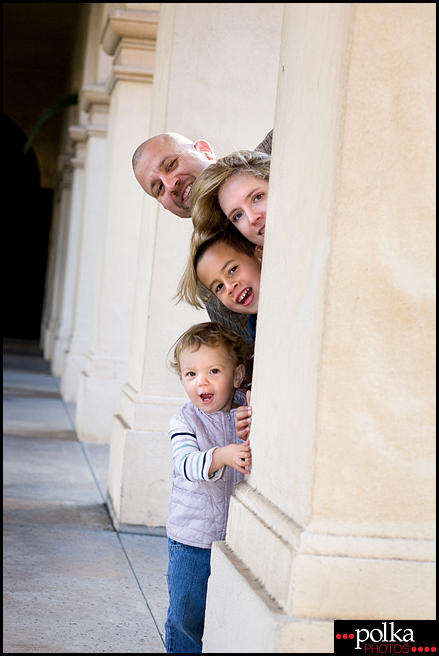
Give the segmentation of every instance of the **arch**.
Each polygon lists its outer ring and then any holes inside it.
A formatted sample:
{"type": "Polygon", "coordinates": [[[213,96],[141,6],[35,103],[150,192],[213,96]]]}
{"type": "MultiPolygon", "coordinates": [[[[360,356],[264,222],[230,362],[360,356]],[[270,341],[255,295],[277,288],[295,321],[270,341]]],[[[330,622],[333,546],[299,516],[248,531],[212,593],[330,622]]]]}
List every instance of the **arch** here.
{"type": "Polygon", "coordinates": [[[49,189],[40,188],[40,172],[34,151],[30,149],[24,156],[22,149],[28,138],[12,119],[3,114],[2,129],[6,165],[4,171],[4,192],[3,196],[4,208],[4,278],[5,282],[3,338],[39,340],[44,291],[53,192],[49,189]]]}

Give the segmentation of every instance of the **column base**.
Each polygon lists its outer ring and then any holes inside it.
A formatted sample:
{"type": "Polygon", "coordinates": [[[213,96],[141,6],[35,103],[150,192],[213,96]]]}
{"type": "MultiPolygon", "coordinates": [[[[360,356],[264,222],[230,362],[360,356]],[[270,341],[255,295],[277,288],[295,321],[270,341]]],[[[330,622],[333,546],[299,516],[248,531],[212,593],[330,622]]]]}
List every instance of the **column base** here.
{"type": "Polygon", "coordinates": [[[60,389],[63,399],[67,401],[77,401],[78,393],[78,387],[81,373],[84,368],[85,360],[85,352],[81,353],[75,352],[71,350],[66,350],[64,353],[64,358],[61,377],[61,387],[60,389]]]}
{"type": "Polygon", "coordinates": [[[324,620],[333,619],[435,619],[435,541],[431,540],[325,533],[299,527],[246,481],[240,481],[230,502],[228,528],[226,536],[227,545],[246,565],[255,577],[288,615],[297,618],[324,620]]]}
{"type": "Polygon", "coordinates": [[[334,641],[333,622],[293,618],[287,615],[267,593],[264,588],[224,542],[215,542],[212,547],[211,575],[209,580],[203,641],[203,653],[334,653],[334,641]]]}
{"type": "Polygon", "coordinates": [[[87,442],[106,443],[110,442],[113,415],[118,412],[120,403],[120,394],[125,381],[117,378],[110,378],[92,377],[82,370],[79,380],[76,419],[76,428],[79,440],[87,442]]]}
{"type": "Polygon", "coordinates": [[[164,535],[168,511],[169,498],[171,490],[173,465],[171,443],[167,433],[130,429],[121,416],[117,414],[113,419],[111,438],[108,484],[108,506],[116,529],[122,532],[141,533],[156,535],[164,535]]]}
{"type": "Polygon", "coordinates": [[[55,376],[61,376],[62,374],[64,356],[68,343],[68,336],[56,336],[54,340],[53,349],[53,356],[51,364],[51,373],[55,376]]]}

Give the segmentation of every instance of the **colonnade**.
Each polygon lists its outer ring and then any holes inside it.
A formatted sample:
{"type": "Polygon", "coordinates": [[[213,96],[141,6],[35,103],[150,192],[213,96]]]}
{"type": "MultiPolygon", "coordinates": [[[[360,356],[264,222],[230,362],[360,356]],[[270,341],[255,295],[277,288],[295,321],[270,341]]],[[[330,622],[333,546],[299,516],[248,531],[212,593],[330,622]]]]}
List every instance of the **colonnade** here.
{"type": "Polygon", "coordinates": [[[60,158],[60,182],[55,207],[42,334],[45,356],[61,380],[63,398],[76,401],[79,440],[111,444],[107,502],[118,530],[164,534],[172,467],[168,430],[169,419],[186,401],[180,382],[166,366],[167,351],[187,326],[207,319],[206,313],[172,301],[188,252],[192,222],[171,215],[143,193],[131,171],[131,155],[145,138],[166,130],[209,141],[218,157],[238,148],[254,148],[274,125],[273,153],[253,386],[252,473],[232,497],[226,542],[214,544],[208,595],[204,652],[332,652],[334,618],[432,619],[434,615],[434,470],[434,139],[434,3],[192,3],[90,4],[78,115],[67,130],[68,146],[60,158]]]}

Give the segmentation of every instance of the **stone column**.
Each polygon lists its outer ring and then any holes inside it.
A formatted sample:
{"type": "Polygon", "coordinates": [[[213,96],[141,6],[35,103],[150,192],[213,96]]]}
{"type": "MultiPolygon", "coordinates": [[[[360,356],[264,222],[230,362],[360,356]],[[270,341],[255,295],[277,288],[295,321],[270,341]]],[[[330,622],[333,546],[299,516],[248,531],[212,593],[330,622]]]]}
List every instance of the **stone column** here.
{"type": "Polygon", "coordinates": [[[231,501],[226,543],[214,543],[207,604],[204,652],[330,653],[334,650],[333,619],[435,619],[434,467],[434,356],[435,348],[434,315],[435,189],[434,156],[435,12],[433,4],[331,3],[285,4],[267,223],[252,398],[254,416],[251,434],[253,465],[251,477],[239,485],[231,501]]]}
{"type": "Polygon", "coordinates": [[[76,401],[80,374],[85,364],[85,355],[90,344],[97,291],[98,269],[98,255],[104,234],[103,214],[104,206],[104,188],[107,147],[107,133],[109,102],[110,98],[102,83],[89,83],[82,88],[80,96],[80,107],[87,117],[86,126],[73,126],[69,131],[79,135],[83,131],[86,145],[85,160],[85,177],[83,191],[80,243],[80,251],[77,274],[72,331],[65,351],[61,379],[61,394],[66,401],[76,401]]]}
{"type": "Polygon", "coordinates": [[[57,334],[60,323],[63,289],[65,274],[65,266],[68,243],[69,226],[71,205],[71,196],[72,174],[71,156],[67,154],[59,155],[58,162],[59,175],[54,198],[54,206],[51,233],[51,243],[49,257],[49,265],[47,275],[45,308],[42,325],[42,336],[44,359],[49,361],[53,360],[55,338],[57,334]]]}
{"type": "MultiPolygon", "coordinates": [[[[167,368],[167,353],[177,338],[193,324],[209,320],[206,311],[197,311],[184,304],[175,305],[173,301],[179,280],[185,266],[192,229],[191,221],[175,217],[145,195],[140,244],[129,374],[121,396],[120,411],[114,419],[111,439],[108,487],[110,507],[114,521],[120,530],[164,534],[172,473],[172,459],[168,432],[170,418],[188,401],[178,377],[167,368]]],[[[147,136],[167,131],[178,132],[194,140],[202,138],[210,142],[219,157],[237,148],[254,148],[273,126],[283,4],[258,4],[162,3],[160,13],[151,126],[147,136]]]]}
{"type": "Polygon", "coordinates": [[[71,165],[73,170],[72,179],[71,200],[65,264],[65,270],[61,294],[59,323],[53,346],[53,359],[51,365],[51,370],[54,375],[60,376],[62,372],[64,354],[72,328],[75,295],[76,277],[78,268],[83,190],[85,146],[83,130],[75,131],[69,130],[70,138],[73,144],[75,154],[71,159],[71,165]]]}
{"type": "Polygon", "coordinates": [[[78,434],[82,441],[108,442],[110,438],[112,415],[118,410],[121,389],[127,378],[141,214],[142,191],[132,173],[131,161],[132,153],[148,131],[156,32],[158,15],[156,11],[138,11],[122,9],[111,11],[102,37],[103,49],[114,57],[112,70],[106,89],[111,96],[108,132],[108,149],[106,158],[104,228],[101,249],[97,255],[99,269],[93,321],[92,338],[86,355],[84,369],[81,373],[78,392],[76,421],[78,434]]]}

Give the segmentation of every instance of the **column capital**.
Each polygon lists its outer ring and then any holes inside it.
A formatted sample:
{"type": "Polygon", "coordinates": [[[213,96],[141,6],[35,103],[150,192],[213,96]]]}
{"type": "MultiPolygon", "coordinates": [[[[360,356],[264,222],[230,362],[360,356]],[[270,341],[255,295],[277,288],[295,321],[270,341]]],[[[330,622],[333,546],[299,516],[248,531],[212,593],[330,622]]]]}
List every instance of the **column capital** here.
{"type": "Polygon", "coordinates": [[[109,110],[110,97],[105,88],[104,83],[91,83],[83,85],[80,92],[79,99],[79,105],[80,109],[88,114],[88,120],[86,128],[87,137],[91,135],[96,136],[106,137],[107,133],[108,116],[109,110]]]}
{"type": "Polygon", "coordinates": [[[158,9],[159,5],[151,4],[151,10],[140,11],[127,9],[117,10],[110,12],[101,40],[102,47],[107,54],[113,55],[113,64],[111,73],[106,83],[106,92],[111,94],[117,81],[121,80],[152,84],[154,70],[156,42],[159,14],[158,9]]]}
{"type": "Polygon", "coordinates": [[[71,161],[74,168],[79,168],[83,169],[85,160],[85,145],[87,138],[87,131],[86,126],[82,125],[73,125],[68,127],[68,131],[69,139],[74,149],[74,155],[71,161]]]}
{"type": "Polygon", "coordinates": [[[152,84],[155,61],[155,42],[147,42],[133,39],[123,38],[119,43],[115,51],[112,70],[106,82],[106,90],[108,94],[111,94],[117,81],[120,80],[152,84]]]}
{"type": "Polygon", "coordinates": [[[105,85],[102,83],[89,83],[83,85],[80,93],[79,100],[80,109],[86,112],[89,112],[93,105],[101,105],[105,106],[110,104],[110,98],[105,89],[105,85]]]}
{"type": "Polygon", "coordinates": [[[122,38],[134,39],[140,41],[149,41],[155,44],[159,17],[158,4],[152,4],[155,9],[148,11],[144,10],[142,11],[127,9],[119,9],[110,12],[102,34],[101,43],[104,50],[107,54],[114,55],[117,47],[122,38]]]}

